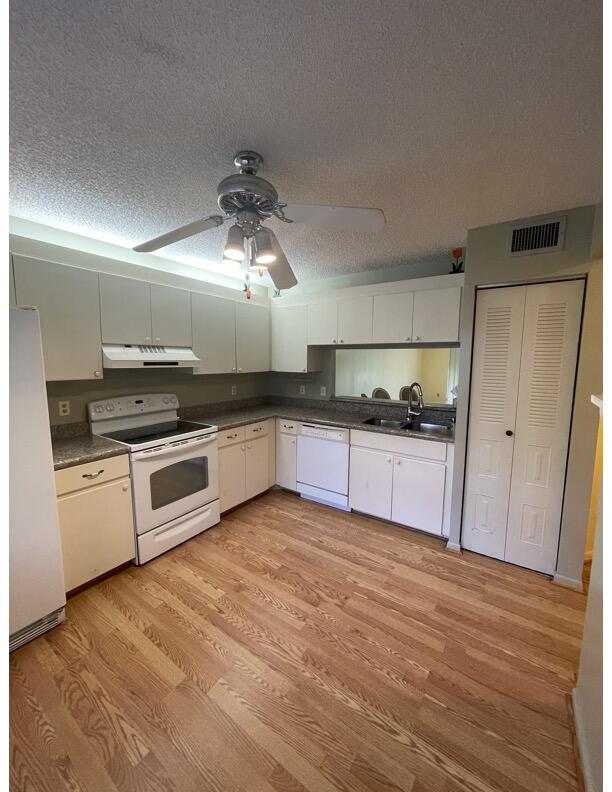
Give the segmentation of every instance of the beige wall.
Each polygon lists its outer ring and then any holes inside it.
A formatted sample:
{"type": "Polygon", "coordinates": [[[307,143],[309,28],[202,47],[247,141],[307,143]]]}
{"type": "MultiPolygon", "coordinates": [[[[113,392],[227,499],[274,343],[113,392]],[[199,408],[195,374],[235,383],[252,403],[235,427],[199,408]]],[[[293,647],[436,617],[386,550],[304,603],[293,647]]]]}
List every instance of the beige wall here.
{"type": "Polygon", "coordinates": [[[592,257],[596,206],[587,206],[546,215],[550,218],[565,215],[567,220],[564,250],[551,253],[511,257],[506,254],[506,245],[509,231],[516,221],[468,230],[462,315],[460,370],[451,515],[450,546],[455,548],[460,542],[467,432],[472,339],[476,287],[481,285],[504,284],[583,274],[588,275],[569,452],[566,489],[563,511],[557,573],[560,582],[580,585],[583,556],[587,526],[597,431],[597,417],[588,406],[590,394],[602,392],[602,259],[592,257]]]}
{"type": "Polygon", "coordinates": [[[602,703],[603,687],[603,545],[602,506],[600,497],[594,540],[592,565],[577,685],[573,692],[574,715],[576,731],[587,792],[601,792],[603,788],[603,708],[602,703]]]}

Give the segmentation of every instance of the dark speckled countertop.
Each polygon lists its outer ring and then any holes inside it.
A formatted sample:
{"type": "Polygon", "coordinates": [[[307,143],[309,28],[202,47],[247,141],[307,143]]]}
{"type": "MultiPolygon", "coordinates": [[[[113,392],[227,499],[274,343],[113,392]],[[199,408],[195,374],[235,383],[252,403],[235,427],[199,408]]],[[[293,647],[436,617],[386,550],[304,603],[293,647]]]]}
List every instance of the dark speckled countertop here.
{"type": "MultiPolygon", "coordinates": [[[[181,417],[188,420],[216,425],[222,430],[238,427],[269,418],[279,417],[291,420],[365,431],[431,440],[435,442],[454,443],[454,428],[436,431],[428,430],[401,430],[362,424],[367,415],[356,408],[332,408],[322,405],[317,407],[270,403],[231,409],[219,409],[220,405],[216,405],[185,408],[180,410],[181,417]]],[[[87,424],[80,424],[80,430],[75,426],[75,433],[71,436],[63,437],[55,436],[52,441],[55,470],[127,453],[126,447],[113,441],[86,433],[87,424]]],[[[383,413],[371,406],[367,414],[383,413]]]]}
{"type": "Polygon", "coordinates": [[[54,464],[54,469],[57,470],[127,453],[127,447],[118,443],[101,437],[88,434],[77,435],[77,436],[62,438],[52,438],[52,445],[54,464]]]}

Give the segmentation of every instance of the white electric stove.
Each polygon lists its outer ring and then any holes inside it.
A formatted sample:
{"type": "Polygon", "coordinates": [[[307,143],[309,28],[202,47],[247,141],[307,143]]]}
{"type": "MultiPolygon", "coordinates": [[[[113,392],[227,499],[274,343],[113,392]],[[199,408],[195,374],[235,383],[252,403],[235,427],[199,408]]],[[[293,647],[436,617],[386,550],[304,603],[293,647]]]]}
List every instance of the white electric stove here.
{"type": "Polygon", "coordinates": [[[123,444],[129,449],[136,541],[136,564],[142,564],[218,523],[220,518],[219,503],[217,427],[201,423],[180,420],[178,416],[178,400],[175,394],[137,394],[88,403],[88,413],[92,434],[99,435],[123,444]]]}

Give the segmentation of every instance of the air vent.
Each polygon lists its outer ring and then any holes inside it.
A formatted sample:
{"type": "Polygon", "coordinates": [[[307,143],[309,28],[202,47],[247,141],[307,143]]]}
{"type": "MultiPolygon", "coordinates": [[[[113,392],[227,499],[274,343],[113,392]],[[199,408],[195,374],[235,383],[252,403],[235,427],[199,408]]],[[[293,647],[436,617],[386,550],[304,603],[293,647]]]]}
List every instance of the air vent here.
{"type": "Polygon", "coordinates": [[[526,255],[534,253],[543,253],[562,249],[564,244],[565,226],[566,217],[562,217],[542,223],[517,226],[512,229],[508,242],[508,255],[526,255]]]}

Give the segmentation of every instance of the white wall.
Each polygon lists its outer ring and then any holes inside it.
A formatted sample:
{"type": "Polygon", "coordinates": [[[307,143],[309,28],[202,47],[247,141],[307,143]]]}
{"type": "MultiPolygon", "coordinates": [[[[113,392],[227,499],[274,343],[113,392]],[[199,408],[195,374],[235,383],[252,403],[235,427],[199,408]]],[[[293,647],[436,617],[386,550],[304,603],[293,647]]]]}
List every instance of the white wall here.
{"type": "Polygon", "coordinates": [[[468,230],[462,311],[461,340],[462,350],[459,373],[459,392],[455,438],[455,454],[450,534],[450,546],[459,546],[462,515],[473,327],[476,286],[496,284],[500,285],[581,274],[588,275],[569,450],[567,480],[562,519],[557,574],[558,580],[580,587],[597,433],[597,418],[587,406],[591,393],[602,392],[602,260],[592,256],[596,206],[586,206],[534,218],[538,220],[565,215],[567,219],[564,250],[548,253],[511,257],[506,252],[508,233],[516,221],[468,230]]]}

